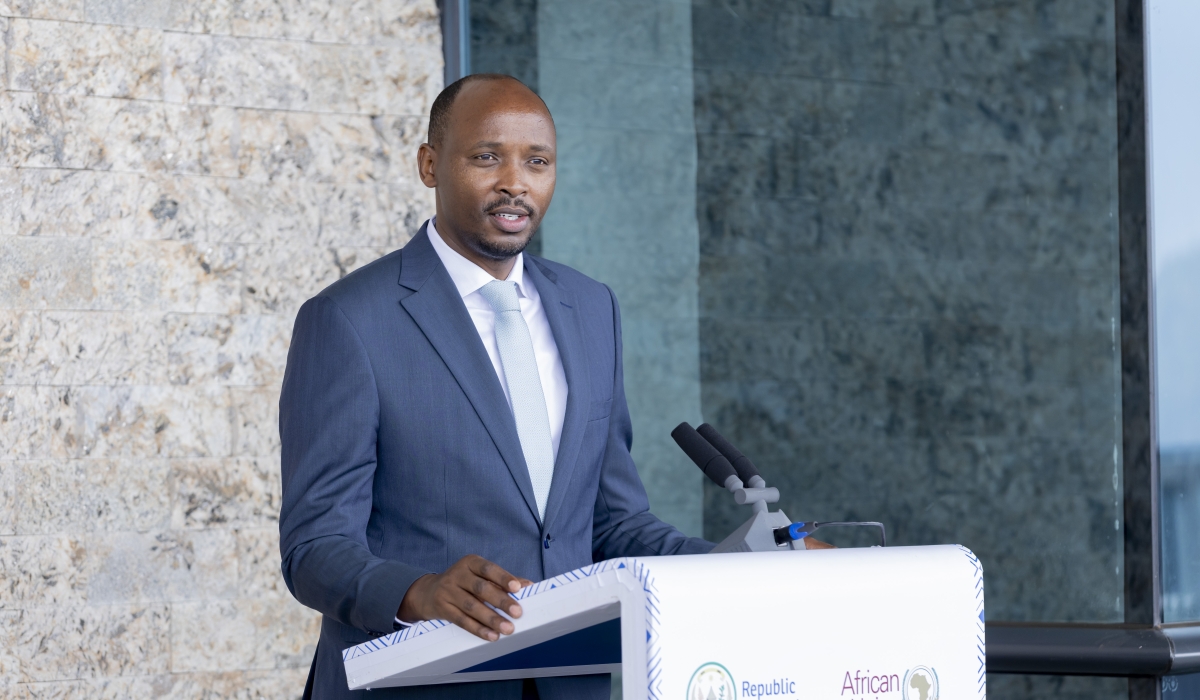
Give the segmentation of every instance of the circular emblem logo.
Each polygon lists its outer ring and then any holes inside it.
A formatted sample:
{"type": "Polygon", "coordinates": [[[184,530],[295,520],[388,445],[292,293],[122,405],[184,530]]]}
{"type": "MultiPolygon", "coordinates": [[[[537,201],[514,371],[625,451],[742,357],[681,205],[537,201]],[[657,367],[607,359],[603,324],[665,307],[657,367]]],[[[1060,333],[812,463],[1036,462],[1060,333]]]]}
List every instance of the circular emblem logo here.
{"type": "Polygon", "coordinates": [[[917,666],[906,673],[902,686],[902,692],[903,700],[939,700],[939,684],[937,674],[932,668],[924,666],[917,666]]]}
{"type": "Polygon", "coordinates": [[[700,666],[693,674],[688,684],[686,700],[736,700],[736,685],[731,673],[722,665],[714,662],[710,662],[700,666]]]}

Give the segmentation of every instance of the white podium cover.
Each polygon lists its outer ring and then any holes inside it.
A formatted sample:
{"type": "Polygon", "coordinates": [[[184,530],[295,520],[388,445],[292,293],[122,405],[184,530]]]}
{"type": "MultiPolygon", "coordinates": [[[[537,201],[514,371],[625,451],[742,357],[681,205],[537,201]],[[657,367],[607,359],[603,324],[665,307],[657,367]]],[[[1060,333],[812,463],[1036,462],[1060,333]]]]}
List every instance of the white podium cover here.
{"type": "Polygon", "coordinates": [[[444,621],[426,622],[345,650],[343,656],[350,689],[389,687],[623,671],[623,695],[628,699],[737,700],[764,697],[930,700],[985,697],[984,606],[982,568],[974,554],[959,545],[798,551],[617,559],[599,563],[530,586],[515,595],[525,609],[512,634],[490,644],[444,621]]]}

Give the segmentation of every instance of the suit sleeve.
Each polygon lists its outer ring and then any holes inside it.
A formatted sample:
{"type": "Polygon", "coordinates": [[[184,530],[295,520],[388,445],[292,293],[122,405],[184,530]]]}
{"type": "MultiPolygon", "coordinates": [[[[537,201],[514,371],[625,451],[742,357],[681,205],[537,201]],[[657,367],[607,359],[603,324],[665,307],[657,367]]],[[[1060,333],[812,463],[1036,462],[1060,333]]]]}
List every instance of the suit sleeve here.
{"type": "Polygon", "coordinates": [[[649,512],[648,498],[631,456],[632,426],[624,391],[622,337],[619,308],[614,294],[606,286],[612,306],[615,343],[615,364],[613,396],[607,444],[602,466],[593,523],[593,557],[596,561],[625,556],[645,556],[708,553],[716,545],[703,539],[688,537],[674,527],[662,521],[649,512]]]}
{"type": "Polygon", "coordinates": [[[347,625],[372,633],[391,633],[399,604],[412,582],[429,571],[375,556],[367,545],[366,530],[372,509],[379,411],[378,392],[365,348],[349,320],[332,299],[319,296],[303,304],[296,321],[280,398],[282,501],[279,523],[283,578],[294,596],[302,603],[347,625]]]}

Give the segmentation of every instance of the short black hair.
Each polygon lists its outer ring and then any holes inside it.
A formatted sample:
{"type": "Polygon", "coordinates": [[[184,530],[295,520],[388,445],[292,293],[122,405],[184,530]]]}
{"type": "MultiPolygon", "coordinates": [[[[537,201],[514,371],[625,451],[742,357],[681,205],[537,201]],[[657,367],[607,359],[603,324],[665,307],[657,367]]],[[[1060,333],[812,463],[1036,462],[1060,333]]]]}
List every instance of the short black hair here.
{"type": "Polygon", "coordinates": [[[463,77],[444,88],[434,101],[430,113],[427,142],[436,148],[441,145],[449,125],[449,114],[452,106],[457,96],[466,85],[473,82],[484,81],[512,80],[529,89],[522,81],[510,75],[494,73],[479,73],[463,77]]]}

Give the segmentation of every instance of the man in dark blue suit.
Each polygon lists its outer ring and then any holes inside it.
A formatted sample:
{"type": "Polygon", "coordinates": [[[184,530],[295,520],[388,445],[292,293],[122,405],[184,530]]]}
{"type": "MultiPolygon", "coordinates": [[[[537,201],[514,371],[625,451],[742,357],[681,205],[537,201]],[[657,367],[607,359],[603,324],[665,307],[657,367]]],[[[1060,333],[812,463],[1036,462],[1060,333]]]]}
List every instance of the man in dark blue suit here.
{"type": "Polygon", "coordinates": [[[609,557],[707,553],[713,544],[686,536],[653,516],[630,454],[631,426],[623,385],[620,316],[611,289],[569,268],[523,253],[550,203],[555,183],[555,129],[543,101],[514,78],[484,75],[468,77],[446,88],[432,107],[428,142],[419,148],[420,177],[436,194],[436,213],[405,247],[349,275],[307,302],[297,316],[280,403],[283,491],[280,525],[283,576],[297,600],[323,613],[321,636],[309,681],[313,698],[608,698],[607,675],[353,692],[348,691],[340,651],[396,629],[404,621],[444,618],[489,641],[512,632],[512,625],[484,603],[521,616],[508,591],[609,557]]]}

